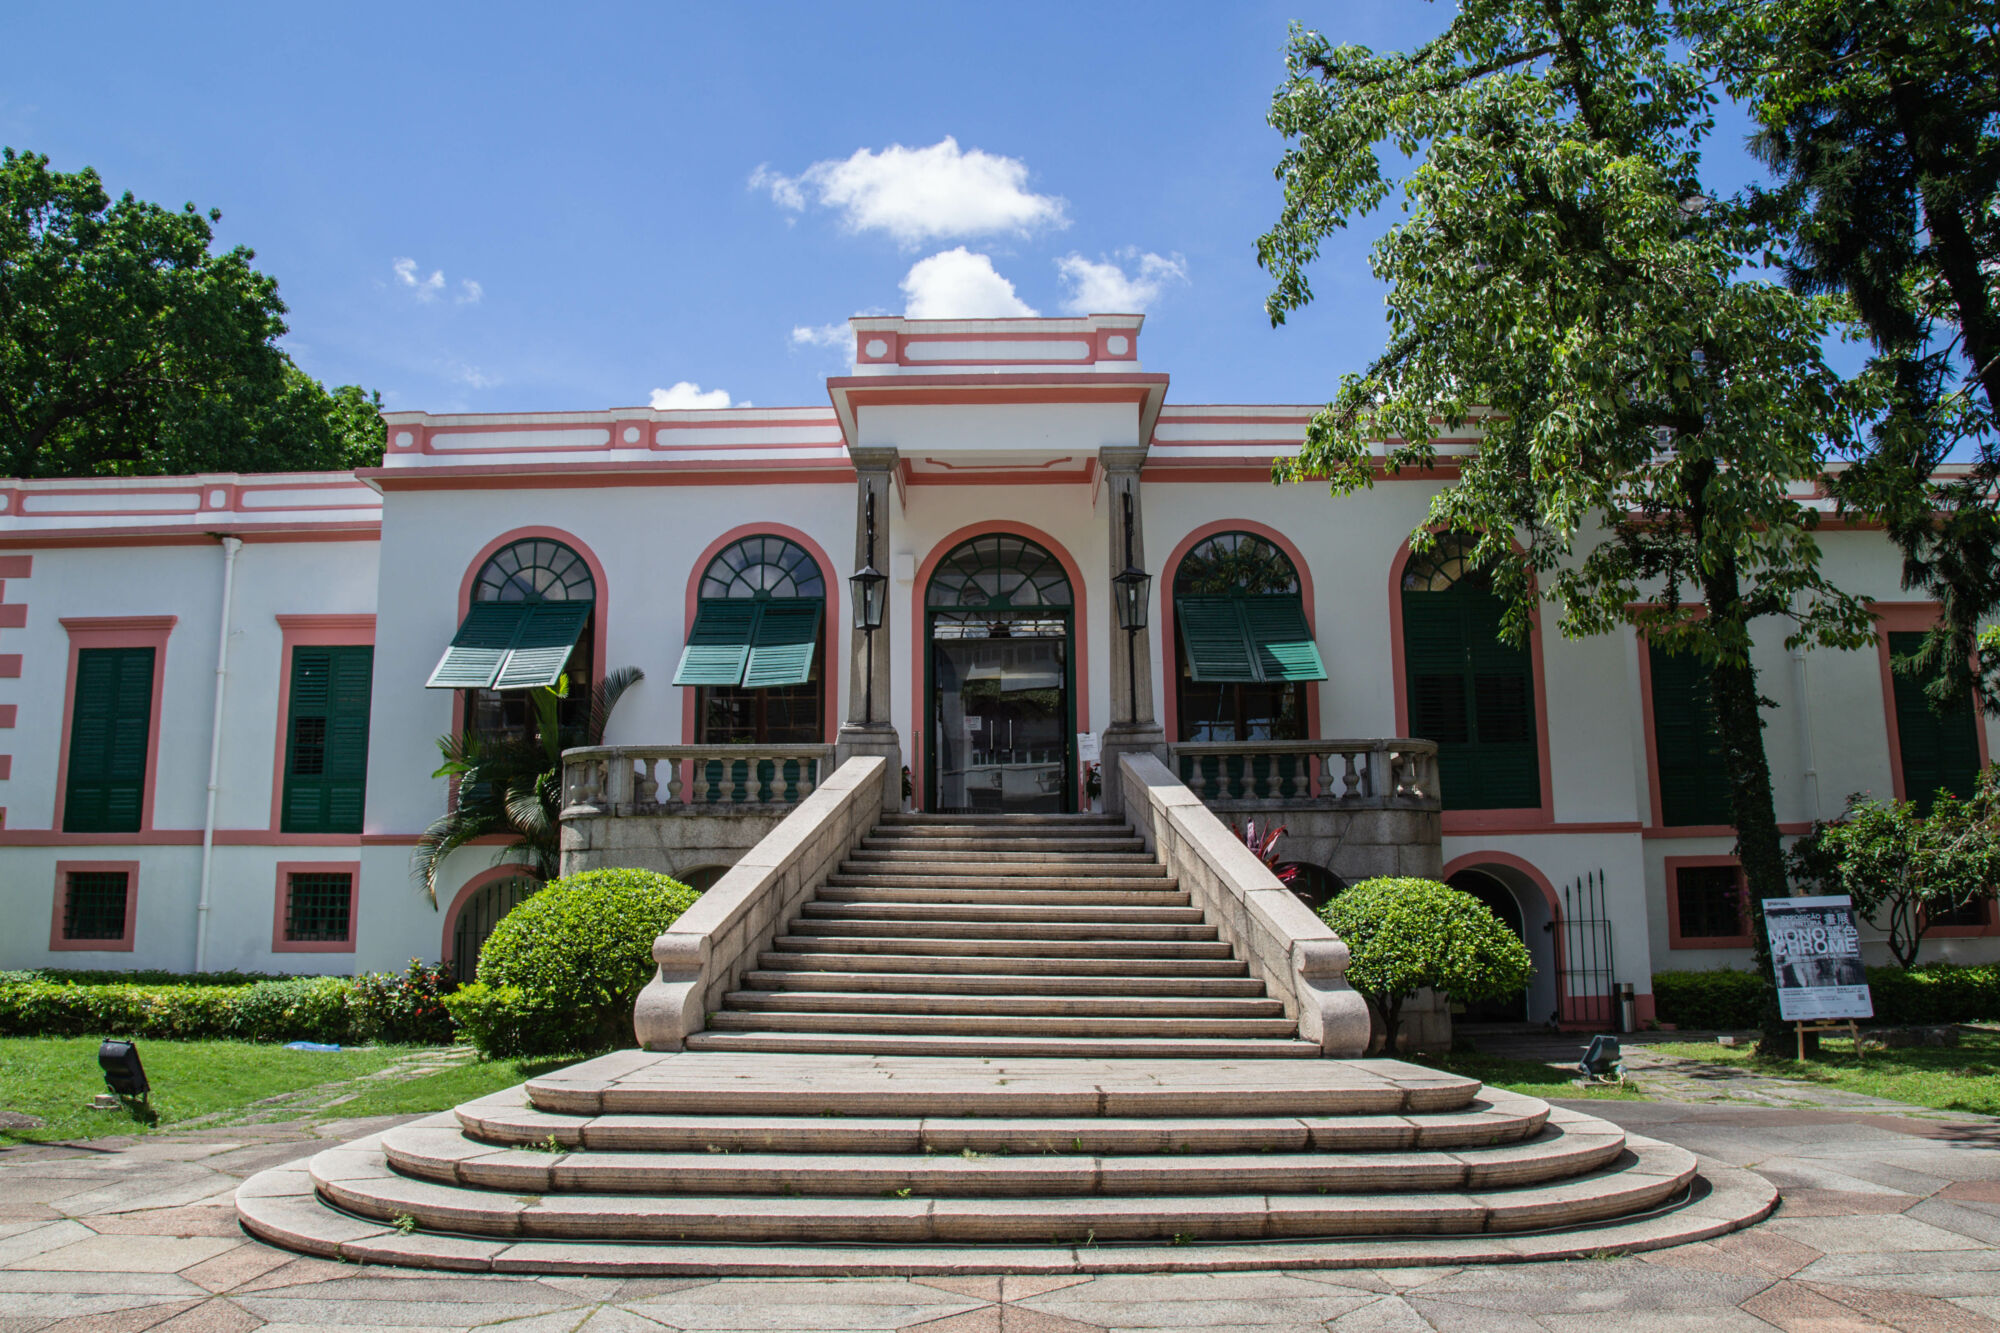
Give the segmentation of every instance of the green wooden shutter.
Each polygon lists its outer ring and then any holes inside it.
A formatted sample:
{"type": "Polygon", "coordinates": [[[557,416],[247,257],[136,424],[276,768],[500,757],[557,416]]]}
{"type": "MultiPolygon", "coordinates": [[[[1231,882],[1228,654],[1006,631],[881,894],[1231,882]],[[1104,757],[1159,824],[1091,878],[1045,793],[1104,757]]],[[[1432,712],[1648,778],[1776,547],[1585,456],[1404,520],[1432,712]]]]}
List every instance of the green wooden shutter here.
{"type": "Polygon", "coordinates": [[[672,684],[676,686],[740,686],[750,656],[759,605],[748,599],[704,599],[699,603],[695,623],[692,627],[672,684]]]}
{"type": "Polygon", "coordinates": [[[1721,753],[1709,689],[1710,667],[1695,654],[1672,654],[1648,644],[1655,754],[1659,777],[1662,821],[1667,826],[1728,825],[1734,822],[1728,780],[1721,753]]]}
{"type": "Polygon", "coordinates": [[[588,601],[570,600],[529,604],[493,685],[494,689],[520,689],[554,686],[562,676],[594,604],[588,601]]]}
{"type": "Polygon", "coordinates": [[[1254,649],[1261,680],[1269,682],[1313,682],[1327,679],[1327,673],[1304,614],[1301,596],[1292,594],[1245,597],[1241,601],[1241,611],[1248,640],[1254,649]]]}
{"type": "MultiPolygon", "coordinates": [[[[1897,721],[1900,760],[1905,796],[1927,812],[1940,788],[1963,799],[1970,796],[1976,784],[1979,767],[1977,728],[1980,724],[1969,694],[1943,713],[1934,712],[1925,691],[1926,682],[1918,676],[1893,669],[1893,692],[1897,721]]],[[[1888,635],[1891,660],[1918,652],[1926,636],[1921,632],[1897,632],[1888,635]]]]}
{"type": "Polygon", "coordinates": [[[1539,749],[1534,712],[1532,661],[1528,651],[1511,647],[1498,637],[1502,603],[1488,591],[1461,584],[1446,592],[1404,592],[1402,600],[1406,683],[1411,733],[1439,744],[1440,787],[1447,810],[1530,808],[1540,805],[1539,749]]]}
{"type": "Polygon", "coordinates": [[[65,832],[136,832],[141,828],[155,665],[155,649],[143,648],[80,649],[71,724],[63,825],[65,832]]]}
{"type": "Polygon", "coordinates": [[[427,688],[452,689],[491,688],[506,661],[509,650],[532,604],[521,602],[477,602],[472,605],[428,681],[427,688]]]}
{"type": "Polygon", "coordinates": [[[281,830],[298,833],[358,833],[362,829],[372,677],[372,646],[315,646],[294,648],[288,712],[286,761],[281,811],[281,830]]]}
{"type": "Polygon", "coordinates": [[[741,682],[745,688],[781,687],[806,683],[810,676],[824,604],[822,598],[774,599],[762,604],[741,682]]]}
{"type": "Polygon", "coordinates": [[[1176,615],[1193,680],[1204,682],[1256,682],[1256,657],[1244,630],[1235,599],[1227,597],[1184,597],[1176,599],[1176,615]]]}

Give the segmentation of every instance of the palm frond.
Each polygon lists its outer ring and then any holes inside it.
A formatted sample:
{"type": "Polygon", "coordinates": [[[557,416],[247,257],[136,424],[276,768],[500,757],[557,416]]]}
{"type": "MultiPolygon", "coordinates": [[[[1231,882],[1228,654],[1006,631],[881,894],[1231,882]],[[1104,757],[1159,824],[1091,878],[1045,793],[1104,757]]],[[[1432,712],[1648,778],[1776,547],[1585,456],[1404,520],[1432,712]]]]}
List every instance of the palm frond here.
{"type": "Polygon", "coordinates": [[[611,713],[625,692],[645,679],[644,671],[634,665],[609,671],[604,678],[592,691],[582,745],[602,745],[611,713]]]}

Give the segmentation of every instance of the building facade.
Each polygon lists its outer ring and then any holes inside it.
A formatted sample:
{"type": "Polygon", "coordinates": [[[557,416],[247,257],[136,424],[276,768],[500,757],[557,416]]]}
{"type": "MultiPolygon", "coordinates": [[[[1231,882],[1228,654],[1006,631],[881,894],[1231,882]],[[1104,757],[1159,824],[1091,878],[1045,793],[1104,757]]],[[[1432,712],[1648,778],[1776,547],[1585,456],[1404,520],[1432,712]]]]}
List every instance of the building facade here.
{"type": "MultiPolygon", "coordinates": [[[[1649,1000],[1654,970],[1748,965],[1739,878],[1698,666],[1654,651],[1630,631],[1568,641],[1539,624],[1525,649],[1498,641],[1496,600],[1450,552],[1412,559],[1407,540],[1470,438],[1445,443],[1437,475],[1402,475],[1351,497],[1269,482],[1270,459],[1298,447],[1313,407],[1180,405],[1138,359],[1139,316],[992,321],[855,320],[855,364],[819,407],[458,416],[389,413],[385,464],[358,473],[0,482],[0,874],[10,921],[0,965],[343,972],[465,955],[519,888],[491,844],[454,851],[430,900],[411,879],[411,849],[451,798],[435,738],[523,730],[528,687],[568,678],[572,702],[611,669],[644,671],[612,716],[605,743],[639,754],[647,810],[737,818],[658,846],[651,860],[704,884],[844,753],[885,753],[906,769],[914,809],[1071,810],[1092,800],[1091,764],[1166,746],[1185,782],[1222,808],[1298,826],[1281,850],[1313,893],[1364,873],[1428,870],[1481,895],[1522,933],[1544,966],[1531,992],[1488,1016],[1544,1018],[1559,1007],[1560,969],[1596,968],[1649,1000]],[[1431,824],[1374,840],[1312,820],[1356,793],[1380,737],[1436,743],[1431,824]],[[883,575],[880,628],[855,630],[855,572],[883,575]],[[1126,570],[1146,573],[1143,630],[1120,629],[1126,570]]],[[[1756,650],[1780,820],[1787,834],[1839,812],[1849,792],[1908,795],[1965,786],[1990,757],[1994,727],[1971,707],[1939,716],[1888,662],[1936,613],[1899,588],[1899,556],[1879,532],[1829,525],[1822,538],[1832,580],[1875,600],[1882,624],[1874,652],[1787,652],[1774,631],[1756,650]]],[[[2000,927],[1989,903],[1932,932],[1926,956],[1993,958],[2000,927]]]]}

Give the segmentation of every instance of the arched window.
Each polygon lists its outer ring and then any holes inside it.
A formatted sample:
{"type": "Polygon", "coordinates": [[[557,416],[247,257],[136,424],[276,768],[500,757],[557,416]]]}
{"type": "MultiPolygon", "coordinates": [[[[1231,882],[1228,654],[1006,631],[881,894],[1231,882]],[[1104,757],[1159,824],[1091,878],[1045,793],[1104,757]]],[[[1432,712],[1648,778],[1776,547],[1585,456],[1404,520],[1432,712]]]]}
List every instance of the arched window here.
{"type": "Polygon", "coordinates": [[[1287,555],[1267,538],[1248,532],[1225,532],[1202,540],[1182,558],[1174,573],[1173,592],[1176,612],[1177,736],[1182,742],[1305,739],[1308,684],[1327,677],[1304,613],[1298,575],[1287,555]]]}
{"type": "Polygon", "coordinates": [[[816,560],[798,543],[775,534],[745,537],[726,546],[710,562],[698,582],[698,612],[673,683],[696,687],[697,740],[706,743],[813,743],[823,739],[825,715],[823,649],[820,630],[825,608],[825,578],[816,560]]]}
{"type": "Polygon", "coordinates": [[[1069,580],[1059,560],[1045,548],[1025,538],[1008,534],[993,534],[969,539],[949,552],[933,570],[926,592],[926,606],[934,609],[1029,610],[1039,607],[1072,607],[1073,595],[1069,580]]]}
{"type": "Polygon", "coordinates": [[[1445,536],[1426,554],[1412,555],[1402,575],[1400,592],[1409,724],[1412,735],[1438,743],[1441,791],[1447,810],[1533,808],[1542,804],[1531,651],[1505,643],[1499,632],[1505,604],[1493,590],[1489,577],[1469,563],[1470,541],[1445,536]]]}
{"type": "Polygon", "coordinates": [[[526,736],[532,728],[533,708],[526,692],[537,687],[555,688],[567,681],[561,717],[566,726],[581,722],[587,714],[596,665],[593,656],[596,581],[588,563],[575,549],[553,538],[521,538],[496,550],[474,574],[469,611],[428,683],[433,688],[466,689],[468,701],[465,717],[467,728],[489,736],[526,736]]]}

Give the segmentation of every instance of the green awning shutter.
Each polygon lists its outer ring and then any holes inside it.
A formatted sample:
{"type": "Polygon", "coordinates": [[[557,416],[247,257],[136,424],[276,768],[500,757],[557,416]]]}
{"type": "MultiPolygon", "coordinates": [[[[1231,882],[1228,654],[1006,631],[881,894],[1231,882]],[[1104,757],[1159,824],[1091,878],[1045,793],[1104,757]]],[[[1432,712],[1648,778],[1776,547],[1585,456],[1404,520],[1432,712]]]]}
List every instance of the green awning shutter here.
{"type": "Polygon", "coordinates": [[[1326,680],[1328,675],[1306,620],[1300,595],[1294,594],[1246,597],[1241,606],[1248,641],[1254,649],[1261,678],[1266,681],[1307,682],[1326,680]]]}
{"type": "Polygon", "coordinates": [[[426,684],[427,688],[454,689],[491,688],[504,665],[509,649],[531,605],[524,602],[474,602],[426,684]]]}
{"type": "Polygon", "coordinates": [[[676,686],[740,686],[749,660],[759,604],[746,599],[702,599],[672,684],[676,686]]]}
{"type": "Polygon", "coordinates": [[[1227,597],[1184,597],[1176,599],[1176,614],[1192,679],[1201,682],[1253,682],[1259,679],[1256,668],[1256,656],[1246,636],[1235,599],[1227,597]]]}
{"type": "Polygon", "coordinates": [[[593,606],[589,601],[548,601],[530,604],[493,686],[497,689],[519,689],[554,686],[560,679],[593,606]]]}
{"type": "Polygon", "coordinates": [[[293,655],[281,828],[294,833],[361,832],[365,785],[373,648],[368,646],[296,647],[293,655]]]}
{"type": "Polygon", "coordinates": [[[151,647],[78,650],[63,824],[65,833],[134,832],[141,828],[156,652],[151,647]]]}
{"type": "MultiPolygon", "coordinates": [[[[1932,711],[1923,679],[1894,670],[1893,691],[1897,720],[1899,758],[1906,797],[1927,813],[1940,788],[1962,799],[1971,796],[1979,771],[1977,725],[1970,694],[1942,714],[1932,711]]],[[[1887,636],[1892,659],[1916,654],[1926,637],[1922,632],[1899,632],[1887,636]]]]}
{"type": "Polygon", "coordinates": [[[775,599],[762,604],[742,680],[745,689],[806,684],[810,676],[824,602],[820,598],[803,599],[775,599]]]}

